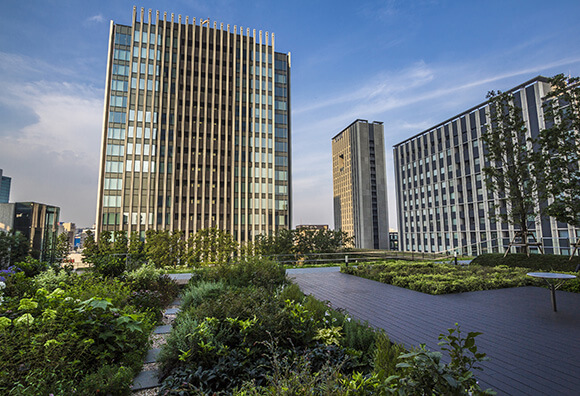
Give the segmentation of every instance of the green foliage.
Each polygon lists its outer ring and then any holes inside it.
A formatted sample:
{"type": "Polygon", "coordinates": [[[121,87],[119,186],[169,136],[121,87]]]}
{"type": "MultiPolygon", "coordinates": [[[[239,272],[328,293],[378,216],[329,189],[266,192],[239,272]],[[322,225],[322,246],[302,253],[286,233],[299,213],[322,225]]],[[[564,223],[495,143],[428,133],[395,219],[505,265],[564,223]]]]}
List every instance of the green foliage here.
{"type": "MultiPolygon", "coordinates": [[[[528,257],[524,254],[509,254],[505,257],[501,254],[485,254],[477,257],[473,260],[472,265],[501,268],[508,267],[516,269],[521,268],[526,272],[549,272],[568,273],[572,275],[579,275],[575,270],[576,266],[580,264],[580,257],[575,256],[571,258],[566,256],[535,254],[528,257]]],[[[580,293],[580,278],[579,277],[566,281],[560,288],[560,290],[577,293],[580,293]]],[[[547,286],[541,281],[534,284],[538,286],[547,286]]]]}
{"type": "Polygon", "coordinates": [[[433,352],[426,349],[423,343],[418,350],[398,356],[401,362],[397,364],[397,368],[401,369],[401,373],[388,378],[386,382],[390,386],[389,393],[404,395],[473,395],[494,394],[491,390],[483,391],[479,386],[471,370],[480,368],[477,364],[487,359],[484,353],[478,353],[474,338],[482,333],[469,332],[467,337],[463,338],[459,327],[456,323],[456,328],[448,329],[448,334],[439,335],[441,350],[448,352],[451,361],[448,365],[441,362],[442,353],[433,352]]]}
{"type": "Polygon", "coordinates": [[[128,243],[129,243],[127,250],[128,256],[129,267],[135,269],[133,268],[139,267],[145,263],[147,259],[145,252],[145,246],[143,241],[141,241],[140,237],[138,232],[132,232],[130,235],[128,243]]]}
{"type": "Polygon", "coordinates": [[[231,264],[218,266],[213,274],[209,271],[206,276],[213,276],[213,279],[219,279],[231,286],[243,286],[252,285],[258,287],[264,287],[271,290],[275,289],[286,282],[285,270],[283,266],[273,261],[265,259],[261,259],[254,257],[248,258],[241,258],[231,264]]]}
{"type": "Polygon", "coordinates": [[[71,275],[64,270],[58,271],[53,268],[50,268],[40,273],[33,278],[36,289],[43,288],[49,291],[53,291],[55,289],[59,287],[64,287],[68,280],[71,275]]]}
{"type": "Polygon", "coordinates": [[[0,232],[0,268],[6,268],[18,262],[24,261],[29,254],[30,242],[20,233],[12,233],[0,232]]]}
{"type": "Polygon", "coordinates": [[[171,303],[176,298],[179,293],[179,286],[169,276],[164,274],[163,270],[155,268],[153,264],[149,263],[130,272],[125,275],[125,280],[134,292],[139,292],[139,296],[157,296],[158,302],[154,303],[151,300],[151,306],[159,309],[158,318],[161,313],[161,308],[171,303]]]}
{"type": "Polygon", "coordinates": [[[524,268],[500,266],[492,267],[484,267],[474,264],[467,266],[459,266],[429,262],[390,261],[390,262],[361,263],[356,267],[341,267],[342,272],[421,292],[435,295],[502,288],[536,285],[542,285],[538,280],[527,276],[528,269],[524,268]]]}
{"type": "Polygon", "coordinates": [[[202,281],[195,283],[189,283],[186,287],[182,294],[182,307],[197,306],[205,300],[214,300],[225,291],[226,285],[220,281],[215,282],[211,281],[202,281]]]}
{"type": "Polygon", "coordinates": [[[29,256],[25,261],[19,262],[14,265],[25,273],[27,277],[33,277],[39,274],[44,271],[48,268],[48,264],[40,261],[29,256]]]}
{"type": "Polygon", "coordinates": [[[147,230],[146,235],[145,251],[148,258],[155,266],[159,268],[175,266],[184,261],[184,251],[185,247],[182,239],[183,235],[181,231],[177,231],[171,232],[163,230],[147,230]]]}
{"type": "Polygon", "coordinates": [[[557,255],[538,254],[530,255],[529,257],[525,254],[520,253],[512,254],[508,254],[505,258],[503,254],[494,253],[492,254],[484,254],[477,257],[472,261],[472,265],[491,267],[498,266],[519,267],[526,268],[530,270],[545,272],[569,272],[574,271],[575,267],[580,263],[580,257],[574,257],[570,261],[570,257],[557,255]]]}
{"type": "Polygon", "coordinates": [[[554,216],[558,221],[580,227],[580,154],[578,143],[580,139],[580,77],[567,78],[562,73],[549,79],[552,89],[545,98],[543,109],[547,128],[541,131],[538,137],[538,142],[540,149],[536,158],[536,176],[541,182],[543,189],[543,197],[548,203],[545,211],[546,215],[554,216]]]}
{"type": "Polygon", "coordinates": [[[64,262],[68,257],[71,246],[69,240],[68,233],[65,232],[58,235],[56,242],[54,256],[55,262],[60,263],[64,262]]]}
{"type": "Polygon", "coordinates": [[[110,300],[114,306],[124,307],[127,303],[131,292],[131,288],[119,280],[114,278],[103,279],[95,274],[89,273],[79,275],[71,275],[65,287],[67,295],[74,299],[85,300],[89,299],[93,297],[106,298],[110,300]]]}
{"type": "Polygon", "coordinates": [[[256,254],[268,256],[294,254],[298,255],[316,253],[331,253],[345,250],[352,245],[352,239],[344,232],[340,230],[335,231],[326,229],[314,230],[294,230],[282,229],[271,235],[257,235],[255,245],[256,254]]]}
{"type": "Polygon", "coordinates": [[[392,343],[387,335],[382,331],[376,331],[375,346],[373,353],[373,363],[375,371],[385,378],[396,374],[397,370],[396,366],[398,357],[405,352],[404,346],[392,343]]]}
{"type": "Polygon", "coordinates": [[[128,302],[131,305],[137,308],[141,312],[145,312],[149,313],[155,322],[159,322],[163,316],[162,310],[163,306],[161,299],[161,293],[155,290],[151,290],[141,289],[142,290],[133,291],[130,296],[128,302]]]}
{"type": "Polygon", "coordinates": [[[119,255],[108,254],[106,255],[101,255],[93,259],[94,270],[99,274],[104,277],[117,277],[121,275],[125,271],[126,267],[126,260],[125,256],[119,255]]]}
{"type": "Polygon", "coordinates": [[[482,137],[485,146],[486,158],[490,163],[483,168],[487,189],[499,199],[499,203],[490,210],[491,219],[499,218],[527,233],[529,217],[536,217],[537,184],[531,173],[534,163],[534,157],[532,148],[534,141],[529,135],[521,110],[514,103],[514,98],[512,94],[492,91],[487,94],[491,116],[486,125],[486,130],[482,137]]]}
{"type": "Polygon", "coordinates": [[[129,367],[113,365],[104,365],[97,370],[97,372],[89,374],[83,378],[79,385],[77,392],[83,395],[97,395],[101,394],[108,395],[117,395],[122,396],[131,394],[130,384],[132,384],[134,375],[134,370],[129,367]]]}
{"type": "Polygon", "coordinates": [[[83,258],[83,262],[88,263],[93,263],[94,260],[99,253],[98,245],[96,241],[95,242],[95,237],[92,231],[88,229],[85,239],[83,243],[83,252],[82,250],[83,258]]]}
{"type": "Polygon", "coordinates": [[[201,265],[218,264],[223,264],[228,262],[238,250],[238,244],[230,233],[216,228],[206,228],[199,231],[188,239],[188,253],[187,258],[189,266],[196,267],[201,265]]]}
{"type": "MultiPolygon", "coordinates": [[[[78,390],[77,385],[84,376],[95,372],[102,366],[122,364],[137,369],[140,357],[144,354],[149,332],[152,326],[142,314],[134,314],[131,310],[116,308],[110,300],[94,297],[81,301],[74,298],[65,290],[58,288],[50,292],[41,288],[36,291],[32,297],[19,299],[12,299],[0,306],[0,317],[10,322],[0,334],[0,360],[3,364],[0,374],[0,393],[6,393],[11,390],[17,394],[70,394],[78,390]]],[[[118,379],[110,378],[112,386],[128,388],[131,375],[125,374],[118,379]]],[[[92,383],[102,382],[97,380],[99,373],[92,383]]],[[[99,377],[105,381],[104,373],[99,377]]]]}

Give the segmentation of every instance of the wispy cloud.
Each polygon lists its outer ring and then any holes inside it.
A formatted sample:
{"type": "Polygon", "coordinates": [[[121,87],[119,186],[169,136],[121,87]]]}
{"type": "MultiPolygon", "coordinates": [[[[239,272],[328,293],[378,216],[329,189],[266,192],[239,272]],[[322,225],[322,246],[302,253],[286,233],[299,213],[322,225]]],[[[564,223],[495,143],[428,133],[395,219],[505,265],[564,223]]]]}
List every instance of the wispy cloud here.
{"type": "Polygon", "coordinates": [[[105,22],[105,19],[102,14],[99,13],[99,14],[92,16],[86,19],[87,22],[92,23],[101,23],[105,22]]]}
{"type": "Polygon", "coordinates": [[[0,101],[0,110],[5,116],[0,136],[0,156],[3,168],[13,179],[11,201],[33,200],[56,205],[62,208],[61,219],[73,221],[83,226],[90,226],[94,220],[94,205],[90,202],[96,202],[96,182],[98,175],[99,150],[101,137],[102,111],[102,90],[81,84],[40,80],[30,82],[14,81],[10,82],[2,79],[4,91],[0,101]],[[9,111],[16,108],[20,111],[16,113],[9,111]]]}

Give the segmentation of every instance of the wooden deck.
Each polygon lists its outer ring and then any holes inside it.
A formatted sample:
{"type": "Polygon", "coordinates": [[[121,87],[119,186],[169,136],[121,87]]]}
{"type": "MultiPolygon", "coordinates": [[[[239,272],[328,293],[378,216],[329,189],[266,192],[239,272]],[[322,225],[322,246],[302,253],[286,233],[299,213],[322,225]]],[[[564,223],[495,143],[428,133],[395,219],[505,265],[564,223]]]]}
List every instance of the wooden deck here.
{"type": "Polygon", "coordinates": [[[483,371],[474,371],[483,388],[491,388],[501,395],[580,395],[580,294],[557,291],[558,312],[552,312],[549,289],[534,287],[514,288],[436,296],[429,295],[340,273],[337,269],[320,269],[288,270],[288,276],[293,278],[306,294],[311,294],[321,300],[330,301],[333,307],[346,309],[351,316],[366,321],[373,326],[384,329],[391,339],[408,347],[425,343],[431,350],[439,350],[438,335],[458,322],[463,332],[478,331],[484,333],[475,339],[479,351],[487,354],[490,360],[482,363],[483,371]]]}

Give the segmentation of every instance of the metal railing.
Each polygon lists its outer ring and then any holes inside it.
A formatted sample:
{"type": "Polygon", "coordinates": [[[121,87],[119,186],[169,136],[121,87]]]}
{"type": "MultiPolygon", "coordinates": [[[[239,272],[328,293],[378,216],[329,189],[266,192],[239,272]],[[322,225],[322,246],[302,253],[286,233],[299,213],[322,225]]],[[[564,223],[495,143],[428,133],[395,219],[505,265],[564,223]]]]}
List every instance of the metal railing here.
{"type": "Polygon", "coordinates": [[[265,256],[282,264],[293,265],[320,265],[336,263],[337,265],[344,264],[348,265],[354,263],[361,262],[378,261],[392,259],[408,260],[412,261],[419,260],[442,260],[447,259],[451,256],[441,254],[426,252],[411,252],[375,250],[367,251],[349,251],[333,253],[286,254],[265,256]]]}

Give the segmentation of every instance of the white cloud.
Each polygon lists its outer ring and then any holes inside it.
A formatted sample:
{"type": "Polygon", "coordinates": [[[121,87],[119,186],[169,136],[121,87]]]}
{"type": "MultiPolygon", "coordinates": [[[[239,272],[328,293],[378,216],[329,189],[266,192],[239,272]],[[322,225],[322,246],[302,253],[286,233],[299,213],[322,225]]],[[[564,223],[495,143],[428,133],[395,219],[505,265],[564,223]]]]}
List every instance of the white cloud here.
{"type": "Polygon", "coordinates": [[[105,19],[102,14],[98,14],[87,18],[87,22],[96,23],[101,23],[105,22],[105,19]]]}
{"type": "Polygon", "coordinates": [[[356,119],[362,119],[383,121],[385,126],[385,149],[387,157],[387,181],[389,205],[389,220],[391,228],[397,228],[394,172],[392,158],[392,145],[410,137],[471,107],[483,102],[487,91],[493,89],[507,90],[539,74],[550,76],[559,72],[566,66],[579,67],[580,57],[572,55],[561,59],[547,61],[533,55],[531,59],[521,61],[507,69],[501,66],[504,54],[463,62],[444,64],[429,64],[421,61],[401,70],[384,72],[370,76],[363,76],[360,80],[351,82],[357,89],[345,86],[341,92],[327,92],[326,97],[303,100],[293,113],[293,136],[295,173],[294,184],[294,216],[295,222],[302,218],[326,216],[326,222],[332,223],[332,182],[330,150],[330,138],[356,119]],[[302,164],[303,170],[297,171],[296,164],[302,164]],[[320,160],[325,160],[328,164],[322,164],[320,160]]]}
{"type": "Polygon", "coordinates": [[[0,138],[0,156],[5,174],[12,177],[11,201],[36,201],[61,206],[61,220],[71,221],[83,226],[90,226],[94,221],[102,120],[102,91],[84,85],[39,81],[26,84],[8,84],[2,101],[27,109],[35,116],[25,125],[3,134],[0,138]]]}

